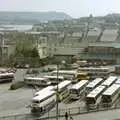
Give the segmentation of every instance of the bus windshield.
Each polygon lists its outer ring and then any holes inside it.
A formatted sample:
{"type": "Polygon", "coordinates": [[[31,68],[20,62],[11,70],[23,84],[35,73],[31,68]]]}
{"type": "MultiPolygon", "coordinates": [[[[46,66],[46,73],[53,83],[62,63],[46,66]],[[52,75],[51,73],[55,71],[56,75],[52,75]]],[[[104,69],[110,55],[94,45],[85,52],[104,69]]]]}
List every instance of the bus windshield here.
{"type": "Polygon", "coordinates": [[[34,103],[38,104],[40,102],[37,100],[33,100],[32,103],[34,103]]]}
{"type": "Polygon", "coordinates": [[[73,89],[69,91],[71,92],[69,93],[75,94],[79,94],[79,92],[77,90],[73,89]]]}
{"type": "Polygon", "coordinates": [[[90,98],[86,98],[86,103],[89,104],[95,104],[96,101],[95,98],[94,98],[88,97],[90,98]]]}
{"type": "Polygon", "coordinates": [[[103,95],[102,98],[102,102],[105,103],[111,102],[111,96],[109,95],[103,95]]]}

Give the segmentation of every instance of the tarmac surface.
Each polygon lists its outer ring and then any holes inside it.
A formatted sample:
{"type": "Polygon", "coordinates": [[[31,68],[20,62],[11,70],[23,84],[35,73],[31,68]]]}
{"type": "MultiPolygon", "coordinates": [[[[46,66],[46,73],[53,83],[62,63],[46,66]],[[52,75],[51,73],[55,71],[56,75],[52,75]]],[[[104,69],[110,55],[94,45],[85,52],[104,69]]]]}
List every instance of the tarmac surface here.
{"type": "MultiPolygon", "coordinates": [[[[12,117],[8,117],[4,118],[3,120],[34,120],[37,118],[30,116],[32,115],[27,116],[25,115],[19,116],[21,114],[30,114],[30,108],[27,108],[31,101],[30,101],[33,96],[33,95],[35,92],[36,91],[32,88],[21,88],[17,90],[11,91],[10,92],[9,88],[11,84],[12,83],[8,83],[4,84],[0,84],[0,116],[6,116],[13,115],[18,115],[16,118],[11,116],[12,117]]],[[[95,112],[87,114],[82,114],[74,116],[72,116],[73,118],[73,120],[120,120],[120,110],[118,109],[114,110],[104,111],[99,112],[95,112]]],[[[79,100],[77,101],[65,104],[63,103],[59,103],[59,107],[60,109],[65,108],[70,108],[77,107],[81,106],[82,107],[84,106],[84,102],[79,100]]],[[[15,78],[16,82],[18,80],[23,81],[24,75],[25,77],[26,70],[22,69],[18,69],[16,73],[15,78]]],[[[65,120],[64,116],[58,119],[61,120],[65,120]]],[[[57,118],[52,119],[50,120],[54,120],[57,118]]],[[[1,117],[0,118],[0,120],[2,120],[1,117]]],[[[55,108],[52,109],[55,110],[55,108]]]]}

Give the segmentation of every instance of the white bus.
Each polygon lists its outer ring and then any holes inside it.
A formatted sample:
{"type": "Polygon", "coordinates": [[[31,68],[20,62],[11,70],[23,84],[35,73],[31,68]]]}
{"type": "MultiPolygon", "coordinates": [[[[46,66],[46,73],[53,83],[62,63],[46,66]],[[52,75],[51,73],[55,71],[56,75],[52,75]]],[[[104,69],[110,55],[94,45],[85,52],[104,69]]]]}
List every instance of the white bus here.
{"type": "Polygon", "coordinates": [[[34,77],[25,77],[24,80],[25,84],[29,85],[38,86],[47,86],[51,84],[51,83],[48,78],[34,77]]]}
{"type": "Polygon", "coordinates": [[[97,107],[97,105],[99,105],[101,101],[101,95],[103,91],[104,91],[106,87],[104,86],[100,86],[102,85],[99,86],[89,93],[86,97],[86,105],[90,107],[88,108],[92,108],[93,109],[97,107]]]}
{"type": "Polygon", "coordinates": [[[80,69],[79,67],[77,71],[80,72],[87,72],[89,75],[91,79],[98,78],[98,77],[102,78],[106,78],[108,75],[109,77],[109,75],[112,71],[111,72],[111,68],[107,67],[80,67],[80,69]]]}
{"type": "Polygon", "coordinates": [[[38,113],[36,112],[43,113],[49,111],[50,109],[51,108],[55,105],[56,101],[56,95],[55,91],[43,91],[45,92],[41,92],[38,96],[33,97],[31,105],[31,112],[34,113],[38,113]]]}
{"type": "Polygon", "coordinates": [[[64,81],[64,77],[62,76],[57,76],[59,77],[55,76],[44,76],[44,77],[49,79],[51,83],[51,84],[55,85],[53,84],[57,84],[63,81],[64,81]]]}
{"type": "Polygon", "coordinates": [[[85,90],[86,85],[88,84],[88,80],[81,80],[81,81],[77,83],[70,88],[70,95],[71,99],[79,99],[82,94],[85,90]]]}
{"type": "Polygon", "coordinates": [[[48,86],[44,88],[35,93],[34,97],[35,96],[37,96],[43,92],[48,91],[54,91],[55,87],[56,86],[48,86]]]}
{"type": "Polygon", "coordinates": [[[116,79],[117,81],[117,76],[109,76],[102,84],[103,86],[110,87],[114,82],[115,84],[116,79]]]}
{"type": "MultiPolygon", "coordinates": [[[[71,86],[71,81],[67,80],[64,81],[58,84],[58,91],[59,97],[59,101],[61,101],[70,95],[69,90],[71,86]]],[[[55,86],[55,92],[57,90],[57,86],[55,86]]]]}
{"type": "Polygon", "coordinates": [[[115,84],[119,84],[120,86],[120,77],[116,80],[115,84]]]}
{"type": "Polygon", "coordinates": [[[101,101],[103,105],[106,105],[111,106],[113,104],[120,94],[120,85],[118,84],[114,84],[108,88],[102,95],[102,97],[101,101]]]}
{"type": "Polygon", "coordinates": [[[14,77],[14,73],[9,73],[5,72],[7,73],[0,73],[0,83],[7,82],[12,82],[12,80],[16,79],[14,77]]]}
{"type": "Polygon", "coordinates": [[[97,78],[92,81],[90,82],[89,83],[86,87],[86,92],[85,90],[86,94],[87,94],[97,87],[98,86],[103,82],[103,78],[97,78]]]}
{"type": "Polygon", "coordinates": [[[57,76],[57,72],[58,72],[58,76],[62,76],[66,79],[68,80],[68,79],[72,80],[76,78],[75,77],[77,72],[76,70],[58,70],[60,71],[54,70],[56,71],[52,71],[51,75],[56,76],[57,76]]]}

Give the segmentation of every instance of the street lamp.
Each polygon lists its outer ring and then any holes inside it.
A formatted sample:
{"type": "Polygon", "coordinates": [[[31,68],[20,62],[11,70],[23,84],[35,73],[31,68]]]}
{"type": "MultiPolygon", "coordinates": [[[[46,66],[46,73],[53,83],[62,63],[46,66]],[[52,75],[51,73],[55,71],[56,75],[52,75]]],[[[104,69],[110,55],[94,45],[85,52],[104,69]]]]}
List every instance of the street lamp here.
{"type": "Polygon", "coordinates": [[[59,95],[58,91],[59,93],[58,88],[58,81],[59,69],[59,65],[57,63],[57,84],[56,97],[56,120],[58,120],[58,111],[59,107],[58,109],[59,105],[59,95]]]}
{"type": "MultiPolygon", "coordinates": [[[[58,86],[59,82],[58,75],[59,77],[59,63],[57,63],[57,84],[56,97],[56,120],[58,120],[59,114],[59,90],[58,86]]],[[[65,64],[67,62],[63,60],[63,61],[60,62],[63,64],[65,64]]]]}

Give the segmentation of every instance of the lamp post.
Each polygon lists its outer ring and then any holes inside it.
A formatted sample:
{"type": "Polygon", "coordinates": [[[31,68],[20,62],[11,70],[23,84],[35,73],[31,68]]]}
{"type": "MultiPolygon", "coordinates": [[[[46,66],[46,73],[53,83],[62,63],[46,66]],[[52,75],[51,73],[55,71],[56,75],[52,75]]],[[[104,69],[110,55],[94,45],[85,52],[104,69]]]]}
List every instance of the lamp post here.
{"type": "Polygon", "coordinates": [[[57,63],[57,84],[56,97],[56,120],[58,120],[58,115],[59,103],[59,94],[58,91],[59,93],[58,88],[58,81],[59,69],[59,65],[57,63]]]}
{"type": "MultiPolygon", "coordinates": [[[[56,97],[56,120],[58,120],[59,114],[59,90],[58,86],[59,82],[58,75],[59,77],[59,63],[57,63],[57,84],[56,97]]],[[[63,60],[61,63],[64,64],[67,62],[63,60]]]]}

